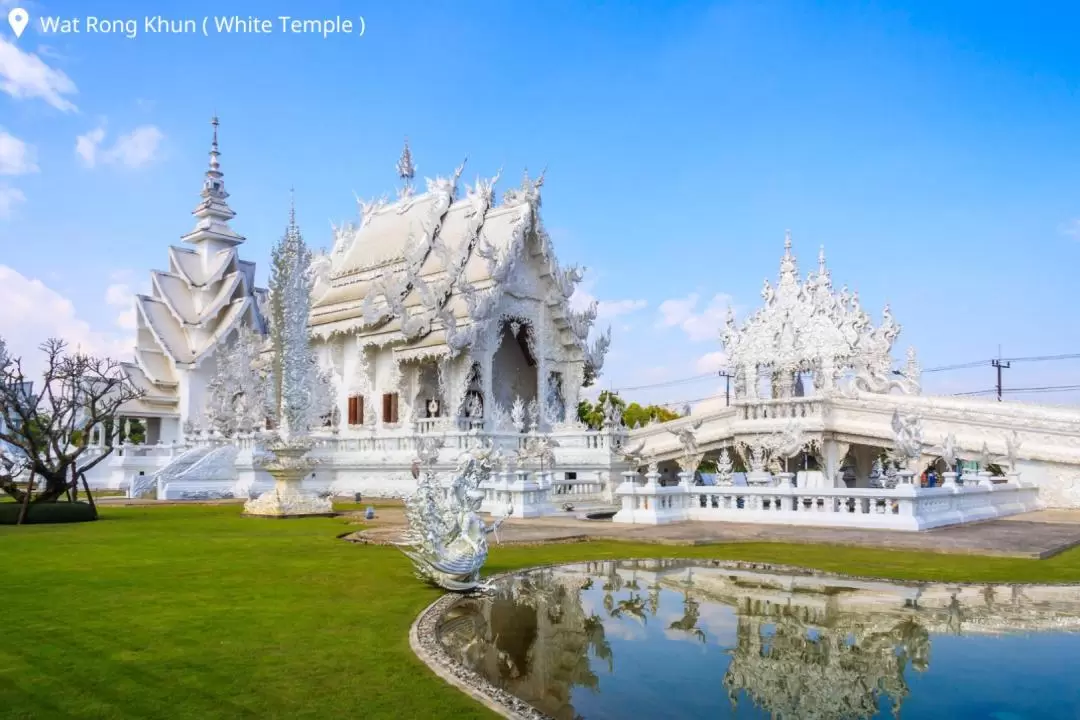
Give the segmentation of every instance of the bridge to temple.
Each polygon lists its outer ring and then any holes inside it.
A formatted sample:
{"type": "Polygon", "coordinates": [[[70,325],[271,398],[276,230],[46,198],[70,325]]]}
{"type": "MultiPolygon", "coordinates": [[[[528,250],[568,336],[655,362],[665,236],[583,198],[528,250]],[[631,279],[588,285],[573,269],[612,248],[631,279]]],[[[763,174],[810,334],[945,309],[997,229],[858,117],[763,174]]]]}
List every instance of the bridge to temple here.
{"type": "Polygon", "coordinates": [[[723,395],[698,404],[689,416],[629,431],[625,446],[639,448],[639,456],[661,463],[678,461],[686,452],[678,433],[691,429],[699,452],[714,459],[722,450],[770,445],[769,440],[798,429],[818,466],[834,478],[843,465],[854,468],[857,482],[865,481],[879,452],[894,449],[893,413],[920,421],[924,446],[920,469],[939,459],[947,436],[953,436],[957,453],[962,459],[981,460],[986,449],[994,462],[1003,461],[1009,454],[1008,442],[1018,442],[1018,469],[1029,479],[1041,482],[1046,502],[1070,500],[1069,505],[1080,504],[1080,437],[1080,409],[1047,407],[1030,404],[979,399],[914,395],[860,393],[856,397],[816,396],[769,400],[735,400],[728,406],[723,395]]]}
{"type": "Polygon", "coordinates": [[[775,287],[766,279],[762,292],[763,304],[739,326],[730,308],[721,339],[734,386],[730,401],[724,394],[700,403],[685,417],[632,430],[624,443],[631,456],[645,463],[671,463],[691,454],[690,450],[715,458],[722,450],[736,451],[747,466],[762,466],[771,458],[798,457],[812,462],[825,473],[827,485],[842,486],[840,468],[853,469],[857,487],[865,487],[874,462],[886,450],[895,450],[903,434],[921,469],[941,457],[944,445],[951,445],[960,459],[1000,463],[1008,457],[1011,468],[1040,485],[1040,497],[1048,504],[1065,507],[1080,506],[1080,409],[962,397],[922,396],[921,371],[914,348],[908,349],[902,369],[893,369],[893,345],[901,330],[887,304],[876,326],[862,308],[856,291],[834,289],[822,248],[815,271],[801,279],[788,234],[775,287]]]}

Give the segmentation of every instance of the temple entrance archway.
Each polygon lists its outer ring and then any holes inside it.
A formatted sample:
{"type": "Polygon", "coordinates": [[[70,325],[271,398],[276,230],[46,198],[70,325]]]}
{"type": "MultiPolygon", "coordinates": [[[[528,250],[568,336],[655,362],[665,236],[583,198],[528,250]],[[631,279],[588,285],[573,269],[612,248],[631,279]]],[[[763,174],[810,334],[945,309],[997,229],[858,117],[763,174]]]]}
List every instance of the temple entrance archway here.
{"type": "Polygon", "coordinates": [[[537,399],[538,383],[537,373],[538,365],[533,349],[535,345],[532,324],[525,321],[508,317],[501,322],[498,346],[492,361],[492,388],[496,403],[508,412],[518,396],[527,405],[537,399]]]}

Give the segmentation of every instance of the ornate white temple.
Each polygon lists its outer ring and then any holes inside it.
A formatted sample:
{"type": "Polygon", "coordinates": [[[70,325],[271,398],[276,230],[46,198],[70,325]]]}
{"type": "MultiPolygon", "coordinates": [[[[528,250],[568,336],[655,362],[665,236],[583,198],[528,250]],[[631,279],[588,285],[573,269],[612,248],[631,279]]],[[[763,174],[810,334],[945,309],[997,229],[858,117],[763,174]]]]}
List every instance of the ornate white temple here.
{"type": "Polygon", "coordinates": [[[125,415],[146,421],[148,445],[183,441],[183,428],[202,416],[205,386],[213,372],[213,352],[243,323],[264,333],[266,328],[259,306],[265,301],[266,291],[255,287],[255,263],[239,259],[238,248],[246,239],[231,228],[228,222],[236,215],[227,203],[228,196],[220,167],[217,131],[219,122],[215,116],[209,162],[198,204],[193,213],[197,220],[195,228],[180,239],[191,247],[168,247],[168,271],[151,271],[151,294],[135,296],[137,331],[134,363],[123,364],[132,380],[146,394],[129,408],[125,415]]]}
{"type": "Polygon", "coordinates": [[[524,178],[521,187],[505,193],[501,203],[495,203],[495,179],[479,180],[459,197],[460,168],[448,179],[429,180],[426,193],[413,193],[411,156],[407,147],[398,168],[405,184],[395,202],[362,203],[360,224],[336,229],[332,253],[318,257],[311,327],[327,367],[331,367],[340,389],[337,408],[343,433],[366,437],[378,432],[419,426],[423,429],[513,431],[515,421],[534,420],[545,432],[573,421],[581,386],[599,373],[610,338],[608,333],[587,344],[597,305],[581,313],[571,310],[569,300],[582,273],[576,268],[561,268],[540,218],[541,179],[524,178]]]}
{"type": "MultiPolygon", "coordinates": [[[[611,333],[591,334],[597,306],[576,313],[569,302],[582,272],[560,266],[540,217],[542,179],[525,179],[495,202],[495,178],[459,189],[460,167],[448,178],[429,179],[424,193],[413,189],[414,168],[407,145],[397,168],[403,184],[394,201],[359,202],[359,221],[334,230],[332,250],[314,257],[310,331],[320,363],[333,377],[336,400],[325,427],[315,433],[318,470],[303,483],[313,491],[400,497],[414,490],[417,459],[434,472],[449,472],[463,450],[492,444],[507,461],[486,488],[485,510],[529,517],[601,500],[622,505],[616,521],[655,523],[689,519],[836,525],[914,530],[1023,512],[1041,505],[1080,507],[1080,409],[921,395],[919,365],[913,348],[900,370],[893,370],[893,347],[900,329],[886,306],[876,326],[853,291],[834,288],[822,251],[815,271],[801,279],[789,236],[785,239],[778,280],[764,283],[762,306],[739,326],[730,314],[721,336],[735,391],[698,404],[687,417],[628,432],[612,413],[602,430],[587,430],[574,412],[582,389],[601,372],[611,333]],[[717,461],[716,484],[703,484],[695,471],[703,460],[717,461]],[[943,482],[922,488],[917,477],[932,466],[943,482]]],[[[229,467],[186,469],[176,459],[193,443],[223,443],[202,420],[205,388],[214,371],[213,351],[243,326],[265,334],[264,292],[253,287],[254,264],[240,260],[219,165],[216,128],[195,231],[183,238],[193,249],[170,248],[170,272],[153,272],[153,295],[138,297],[139,335],[131,375],[147,394],[129,414],[150,419],[147,445],[122,447],[101,469],[97,484],[132,487],[134,477],[155,475],[159,497],[190,497],[246,492],[263,481],[250,459],[260,439],[257,430],[227,438],[239,451],[229,467]]]]}

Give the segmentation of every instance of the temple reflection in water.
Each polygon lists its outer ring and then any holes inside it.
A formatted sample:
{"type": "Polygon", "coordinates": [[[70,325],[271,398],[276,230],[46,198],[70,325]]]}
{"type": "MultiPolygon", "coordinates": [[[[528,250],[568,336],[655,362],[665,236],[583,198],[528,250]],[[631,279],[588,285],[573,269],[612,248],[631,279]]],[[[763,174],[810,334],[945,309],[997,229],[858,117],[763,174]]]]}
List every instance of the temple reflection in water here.
{"type": "Polygon", "coordinates": [[[494,684],[559,720],[591,716],[618,717],[619,709],[647,715],[663,705],[666,716],[721,716],[830,719],[898,716],[913,692],[913,679],[929,670],[934,636],[981,637],[1080,630],[1080,591],[1074,586],[960,586],[893,583],[760,570],[723,563],[651,560],[599,562],[541,569],[502,579],[491,596],[463,599],[445,617],[439,633],[450,654],[494,684]],[[667,689],[646,691],[645,684],[667,689]]]}

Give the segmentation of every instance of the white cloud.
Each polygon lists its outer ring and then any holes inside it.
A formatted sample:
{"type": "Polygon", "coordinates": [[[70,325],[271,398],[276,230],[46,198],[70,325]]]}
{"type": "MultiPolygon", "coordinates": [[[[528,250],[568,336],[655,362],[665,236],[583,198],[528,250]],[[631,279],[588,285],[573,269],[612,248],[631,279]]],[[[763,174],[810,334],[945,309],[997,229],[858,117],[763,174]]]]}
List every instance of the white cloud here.
{"type": "Polygon", "coordinates": [[[717,339],[731,302],[730,296],[721,293],[715,295],[701,311],[697,310],[700,297],[696,292],[684,298],[670,299],[661,303],[658,308],[661,317],[657,325],[663,327],[679,327],[684,331],[690,340],[695,342],[717,339]]]}
{"type": "Polygon", "coordinates": [[[1063,228],[1061,232],[1065,235],[1080,241],[1080,218],[1069,221],[1063,228]]]}
{"type": "Polygon", "coordinates": [[[635,300],[631,299],[626,299],[615,301],[602,301],[598,302],[597,319],[609,319],[623,315],[639,311],[647,306],[647,301],[640,299],[635,300]]]}
{"type": "Polygon", "coordinates": [[[7,175],[14,176],[37,172],[36,155],[34,147],[8,133],[0,127],[0,175],[7,175]]]}
{"type": "Polygon", "coordinates": [[[76,106],[64,96],[77,94],[77,89],[73,81],[62,71],[51,67],[37,55],[20,50],[14,43],[8,42],[0,36],[0,90],[17,99],[40,98],[53,107],[64,112],[77,112],[76,106]]]}
{"type": "Polygon", "coordinates": [[[105,298],[105,302],[110,305],[116,307],[121,307],[130,304],[133,293],[130,287],[125,283],[115,283],[110,285],[106,289],[105,298]]]}
{"type": "Polygon", "coordinates": [[[98,147],[105,137],[105,132],[104,128],[98,128],[77,137],[75,151],[86,167],[94,167],[97,157],[98,147]]]}
{"type": "Polygon", "coordinates": [[[129,270],[120,270],[112,273],[110,278],[113,282],[105,289],[105,303],[112,307],[122,309],[115,319],[115,324],[120,328],[127,331],[133,331],[137,328],[136,313],[133,301],[136,291],[128,282],[135,274],[129,270]]]}
{"type": "Polygon", "coordinates": [[[133,169],[144,167],[156,159],[162,142],[165,136],[155,125],[145,125],[137,128],[126,134],[119,137],[111,147],[103,147],[106,133],[104,127],[99,127],[76,138],[75,152],[85,167],[92,168],[100,164],[120,165],[133,169]]]}
{"type": "Polygon", "coordinates": [[[716,373],[725,367],[727,363],[726,354],[722,351],[714,351],[699,357],[695,363],[695,369],[699,374],[716,373]]]}
{"type": "Polygon", "coordinates": [[[24,193],[17,188],[5,186],[0,186],[0,219],[9,219],[14,213],[15,207],[26,200],[24,193]]]}
{"type": "Polygon", "coordinates": [[[107,162],[115,162],[130,168],[138,168],[146,165],[155,159],[164,135],[156,126],[148,125],[139,127],[126,135],[120,137],[112,148],[104,154],[107,162]]]}
{"type": "Polygon", "coordinates": [[[37,378],[43,370],[42,355],[37,347],[49,337],[60,337],[68,342],[71,349],[125,360],[130,358],[134,344],[132,337],[96,330],[86,321],[78,317],[73,302],[44,284],[41,280],[28,278],[12,268],[0,264],[0,304],[5,310],[0,316],[0,336],[4,337],[12,354],[23,358],[24,368],[28,375],[37,378]]]}
{"type": "Polygon", "coordinates": [[[574,293],[570,298],[569,302],[572,309],[579,312],[586,310],[593,302],[597,300],[597,320],[609,320],[613,318],[639,311],[647,306],[647,301],[640,299],[627,299],[611,301],[599,301],[591,291],[592,282],[585,282],[577,286],[574,293]]]}

